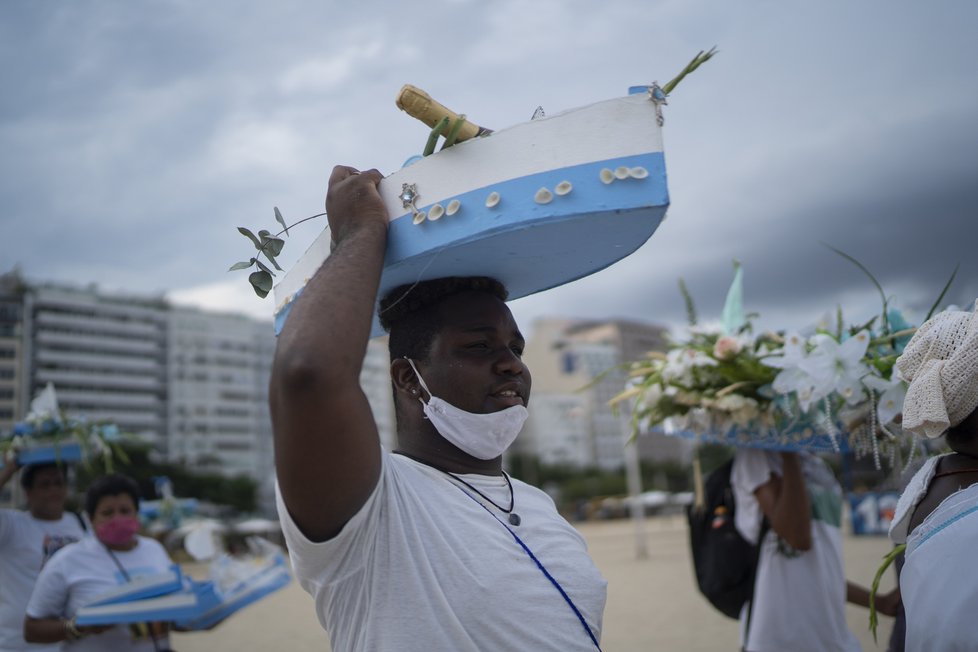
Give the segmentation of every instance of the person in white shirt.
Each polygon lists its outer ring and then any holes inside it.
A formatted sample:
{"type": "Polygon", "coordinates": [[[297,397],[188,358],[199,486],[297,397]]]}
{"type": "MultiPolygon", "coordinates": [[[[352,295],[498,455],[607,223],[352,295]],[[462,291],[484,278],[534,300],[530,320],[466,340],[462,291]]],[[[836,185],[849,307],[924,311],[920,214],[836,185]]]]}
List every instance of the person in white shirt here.
{"type": "MultiPolygon", "coordinates": [[[[30,644],[23,638],[23,623],[26,606],[41,568],[53,554],[63,547],[82,538],[85,533],[78,515],[64,511],[68,493],[64,467],[51,463],[26,466],[21,470],[20,481],[26,497],[27,511],[0,509],[0,652],[49,652],[57,647],[30,644]]],[[[0,488],[7,484],[18,470],[14,456],[9,454],[0,473],[0,488]]]]}
{"type": "Polygon", "coordinates": [[[61,650],[76,652],[124,651],[129,652],[162,652],[169,649],[167,630],[157,622],[130,626],[78,626],[75,621],[77,611],[102,594],[134,578],[165,572],[172,563],[162,545],[155,540],[138,535],[138,485],[129,477],[117,473],[98,478],[89,488],[86,497],[86,510],[96,535],[67,546],[45,565],[38,578],[26,610],[23,626],[26,640],[33,643],[61,643],[61,650]]]}
{"type": "Polygon", "coordinates": [[[919,328],[895,364],[895,373],[909,384],[903,408],[902,428],[925,439],[943,437],[952,452],[928,459],[902,492],[889,533],[895,544],[906,544],[904,564],[900,574],[900,584],[906,615],[906,649],[918,652],[952,652],[978,649],[978,629],[974,617],[974,606],[978,600],[978,576],[973,569],[975,544],[978,540],[978,313],[950,310],[934,316],[919,328]]]}
{"type": "Polygon", "coordinates": [[[269,388],[275,440],[279,513],[299,582],[313,596],[320,621],[329,634],[334,652],[357,650],[518,650],[598,650],[607,584],[589,557],[583,539],[557,512],[548,495],[507,475],[502,468],[502,455],[525,421],[531,381],[521,356],[525,341],[504,301],[506,289],[490,278],[446,278],[395,289],[381,300],[380,318],[390,333],[391,375],[395,400],[398,447],[393,453],[382,449],[370,407],[359,383],[386,246],[388,215],[377,189],[381,173],[337,166],[331,175],[326,206],[335,248],[295,302],[279,337],[269,388]]]}
{"type": "MultiPolygon", "coordinates": [[[[741,613],[741,646],[751,652],[855,652],[862,648],[846,624],[845,605],[847,601],[862,606],[869,606],[868,590],[845,579],[841,536],[842,490],[829,467],[814,454],[741,449],[736,454],[731,476],[736,506],[735,525],[747,541],[758,543],[763,517],[770,524],[761,545],[752,603],[746,604],[741,613]]],[[[876,605],[880,613],[894,617],[899,603],[899,591],[877,596],[876,605]]]]}

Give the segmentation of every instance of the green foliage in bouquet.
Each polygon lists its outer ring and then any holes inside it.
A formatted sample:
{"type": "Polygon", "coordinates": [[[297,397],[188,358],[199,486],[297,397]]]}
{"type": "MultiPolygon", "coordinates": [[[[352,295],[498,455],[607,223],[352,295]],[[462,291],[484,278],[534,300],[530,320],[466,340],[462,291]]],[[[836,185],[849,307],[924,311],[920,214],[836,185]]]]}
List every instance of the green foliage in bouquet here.
{"type": "Polygon", "coordinates": [[[627,373],[631,379],[630,387],[613,399],[613,404],[635,398],[636,404],[632,412],[634,420],[657,425],[670,417],[685,416],[694,408],[706,408],[729,413],[735,422],[747,425],[769,410],[774,397],[767,390],[778,372],[762,362],[780,345],[780,337],[772,332],[751,338],[752,326],[748,321],[737,334],[727,335],[720,332],[692,328],[688,341],[670,343],[667,353],[649,352],[646,359],[633,363],[627,373]]]}

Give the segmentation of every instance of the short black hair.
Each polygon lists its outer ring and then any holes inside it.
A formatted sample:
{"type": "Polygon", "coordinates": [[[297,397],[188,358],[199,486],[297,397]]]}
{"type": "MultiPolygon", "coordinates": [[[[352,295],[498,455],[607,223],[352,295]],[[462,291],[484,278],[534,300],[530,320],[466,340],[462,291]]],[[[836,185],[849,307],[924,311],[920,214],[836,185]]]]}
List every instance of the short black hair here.
{"type": "Polygon", "coordinates": [[[978,406],[962,422],[947,429],[945,433],[945,440],[948,446],[956,452],[970,446],[973,443],[978,442],[978,406]]]}
{"type": "Polygon", "coordinates": [[[445,277],[427,281],[399,286],[390,291],[381,299],[378,314],[382,327],[389,333],[390,360],[406,357],[416,360],[427,360],[432,342],[442,325],[437,318],[434,308],[448,297],[467,292],[484,292],[504,301],[508,298],[508,292],[502,283],[490,277],[445,277]]]}
{"type": "Polygon", "coordinates": [[[58,469],[61,473],[62,477],[66,477],[65,465],[57,462],[45,462],[26,466],[21,470],[20,481],[21,487],[25,490],[29,490],[33,488],[34,479],[37,473],[43,470],[52,469],[58,469]]]}
{"type": "Polygon", "coordinates": [[[96,479],[88,488],[85,501],[85,509],[90,519],[94,517],[95,511],[99,502],[103,497],[124,494],[128,494],[132,499],[135,507],[138,512],[139,502],[139,487],[135,480],[124,474],[109,474],[96,479]]]}

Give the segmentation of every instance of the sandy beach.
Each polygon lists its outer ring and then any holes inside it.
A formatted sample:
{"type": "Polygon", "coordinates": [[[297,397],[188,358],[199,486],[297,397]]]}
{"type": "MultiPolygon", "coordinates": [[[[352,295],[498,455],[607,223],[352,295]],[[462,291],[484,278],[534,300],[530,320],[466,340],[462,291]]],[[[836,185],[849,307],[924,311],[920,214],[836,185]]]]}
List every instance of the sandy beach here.
{"type": "MultiPolygon", "coordinates": [[[[597,565],[610,583],[601,644],[606,652],[645,650],[676,650],[692,652],[732,651],[738,649],[738,624],[714,610],[696,590],[689,554],[685,520],[680,516],[651,518],[645,521],[647,557],[637,558],[636,529],[632,522],[625,520],[581,523],[576,525],[585,537],[597,565]]],[[[177,652],[239,652],[243,650],[267,650],[328,652],[329,643],[315,616],[312,599],[293,581],[287,588],[240,612],[211,632],[173,635],[171,643],[177,652]]],[[[850,580],[868,586],[890,544],[885,537],[855,537],[847,534],[843,540],[847,574],[850,580]]],[[[849,626],[859,638],[865,650],[885,650],[893,619],[881,617],[878,647],[868,629],[868,610],[849,606],[847,612],[849,626]]],[[[895,579],[889,570],[881,586],[882,591],[891,589],[895,579]]]]}

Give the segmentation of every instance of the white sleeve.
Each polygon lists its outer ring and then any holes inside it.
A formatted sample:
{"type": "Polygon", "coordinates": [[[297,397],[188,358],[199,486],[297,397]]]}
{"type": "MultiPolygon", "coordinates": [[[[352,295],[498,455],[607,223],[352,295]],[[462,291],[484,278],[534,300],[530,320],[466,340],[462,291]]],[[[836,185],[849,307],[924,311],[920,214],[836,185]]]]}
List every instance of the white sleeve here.
{"type": "Polygon", "coordinates": [[[744,538],[756,545],[759,534],[762,518],[760,506],[754,494],[755,490],[769,481],[772,474],[781,476],[778,454],[758,449],[737,449],[731,473],[731,484],[734,494],[736,508],[734,518],[736,528],[744,538]]]}
{"type": "Polygon", "coordinates": [[[6,509],[0,509],[0,547],[4,546],[9,535],[9,532],[12,528],[12,510],[6,509]]]}
{"type": "Polygon", "coordinates": [[[277,509],[293,567],[303,587],[312,593],[312,588],[333,583],[360,569],[371,555],[374,545],[376,532],[390,482],[390,466],[387,452],[382,450],[381,459],[382,465],[377,484],[360,510],[347,522],[336,536],[324,542],[313,542],[303,534],[293,520],[286,507],[277,481],[275,487],[277,509]]]}
{"type": "Polygon", "coordinates": [[[64,617],[68,600],[66,579],[62,571],[63,563],[58,563],[63,560],[64,555],[60,555],[58,559],[53,558],[42,568],[34,587],[26,611],[26,615],[36,619],[64,617]]]}
{"type": "Polygon", "coordinates": [[[757,449],[741,449],[737,451],[731,477],[731,484],[751,494],[770,480],[772,474],[781,477],[781,467],[775,460],[777,454],[769,451],[757,449]]]}

